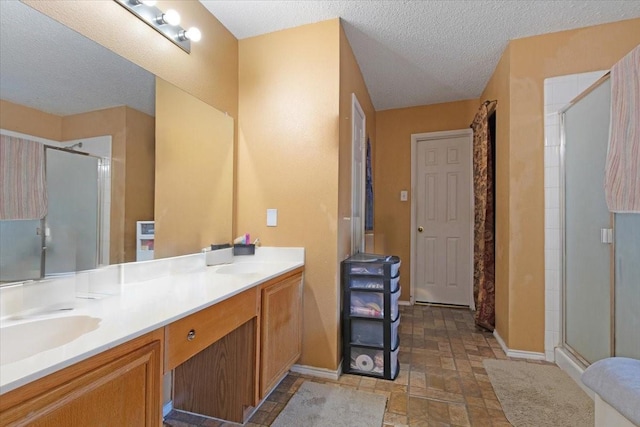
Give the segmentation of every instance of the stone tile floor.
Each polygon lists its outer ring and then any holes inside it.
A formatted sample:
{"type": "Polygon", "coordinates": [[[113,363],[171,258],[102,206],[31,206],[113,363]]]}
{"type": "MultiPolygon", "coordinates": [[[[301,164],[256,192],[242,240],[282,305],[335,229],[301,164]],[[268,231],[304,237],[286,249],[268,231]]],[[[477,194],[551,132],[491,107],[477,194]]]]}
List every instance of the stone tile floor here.
{"type": "MultiPolygon", "coordinates": [[[[482,363],[484,359],[508,359],[491,333],[476,328],[471,310],[417,305],[413,306],[401,306],[400,343],[399,359],[401,364],[399,376],[395,381],[391,381],[347,374],[342,376],[336,381],[290,373],[272,393],[245,426],[250,427],[269,426],[304,381],[337,384],[344,387],[382,394],[388,397],[384,420],[384,427],[399,427],[403,426],[420,427],[469,426],[494,427],[511,426],[504,415],[482,363]]],[[[174,411],[165,418],[164,426],[181,427],[224,427],[236,425],[174,411]]]]}

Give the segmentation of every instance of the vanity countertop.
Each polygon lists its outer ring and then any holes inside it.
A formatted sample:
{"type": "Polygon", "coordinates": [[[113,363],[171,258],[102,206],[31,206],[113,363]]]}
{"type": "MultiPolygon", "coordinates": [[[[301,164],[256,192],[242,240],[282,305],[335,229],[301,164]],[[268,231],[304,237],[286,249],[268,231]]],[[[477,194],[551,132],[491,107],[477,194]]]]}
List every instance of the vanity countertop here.
{"type": "MultiPolygon", "coordinates": [[[[203,254],[192,255],[198,261],[202,260],[201,267],[185,272],[176,273],[145,279],[144,271],[157,271],[161,263],[169,263],[172,259],[150,261],[139,263],[123,264],[125,275],[128,267],[138,269],[135,273],[137,281],[121,284],[117,294],[94,299],[76,298],[73,310],[59,311],[43,315],[32,315],[14,320],[2,320],[2,328],[23,323],[70,316],[88,316],[101,319],[98,327],[65,344],[17,361],[0,365],[0,394],[4,393],[171,323],[179,319],[206,308],[294,269],[304,266],[304,248],[257,248],[256,255],[234,257],[234,263],[206,267],[203,254]],[[247,272],[241,272],[240,264],[246,264],[247,272]],[[229,268],[231,264],[239,267],[229,268]]],[[[31,344],[27,338],[22,338],[9,345],[23,346],[31,344]]]]}

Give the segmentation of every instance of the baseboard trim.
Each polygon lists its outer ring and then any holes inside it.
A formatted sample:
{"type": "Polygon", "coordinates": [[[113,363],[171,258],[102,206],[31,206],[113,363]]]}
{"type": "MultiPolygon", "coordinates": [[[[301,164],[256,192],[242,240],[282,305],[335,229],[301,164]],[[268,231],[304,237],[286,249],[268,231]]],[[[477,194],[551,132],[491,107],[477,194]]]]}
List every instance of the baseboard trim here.
{"type": "Polygon", "coordinates": [[[494,328],[493,335],[503,350],[505,354],[507,354],[509,350],[505,343],[497,331],[498,330],[494,328]]]}
{"type": "Polygon", "coordinates": [[[567,353],[564,349],[557,347],[555,350],[555,363],[575,381],[581,388],[586,393],[593,399],[595,399],[595,392],[582,383],[581,378],[584,368],[579,363],[575,361],[571,355],[567,353]]]}
{"type": "Polygon", "coordinates": [[[524,359],[535,360],[540,360],[545,361],[546,357],[545,353],[516,350],[509,349],[497,331],[497,329],[494,329],[493,334],[496,339],[505,353],[507,357],[524,359]]]}
{"type": "Polygon", "coordinates": [[[305,375],[309,375],[315,377],[329,379],[334,380],[338,380],[342,373],[342,362],[336,371],[323,368],[319,368],[305,365],[293,365],[290,370],[297,373],[305,375]]]}
{"type": "Polygon", "coordinates": [[[162,413],[163,418],[164,418],[171,412],[173,408],[173,404],[172,400],[170,401],[164,405],[163,404],[162,413]]]}
{"type": "Polygon", "coordinates": [[[410,306],[413,305],[412,302],[413,301],[399,300],[398,303],[398,305],[406,306],[410,306]]]}

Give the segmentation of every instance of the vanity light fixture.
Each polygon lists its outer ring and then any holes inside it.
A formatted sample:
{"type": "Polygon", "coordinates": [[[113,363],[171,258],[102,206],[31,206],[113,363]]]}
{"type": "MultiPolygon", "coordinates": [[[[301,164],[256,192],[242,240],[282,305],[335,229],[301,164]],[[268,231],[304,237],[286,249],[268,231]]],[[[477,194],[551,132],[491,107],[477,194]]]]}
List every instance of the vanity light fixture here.
{"type": "Polygon", "coordinates": [[[190,54],[191,41],[196,42],[201,41],[201,31],[194,26],[186,30],[180,26],[180,15],[175,10],[171,9],[164,12],[155,6],[156,1],[152,0],[114,0],[126,9],[167,38],[186,52],[190,54]]]}
{"type": "Polygon", "coordinates": [[[130,0],[131,4],[134,5],[140,4],[144,4],[148,6],[155,6],[157,2],[156,0],[130,0]]]}

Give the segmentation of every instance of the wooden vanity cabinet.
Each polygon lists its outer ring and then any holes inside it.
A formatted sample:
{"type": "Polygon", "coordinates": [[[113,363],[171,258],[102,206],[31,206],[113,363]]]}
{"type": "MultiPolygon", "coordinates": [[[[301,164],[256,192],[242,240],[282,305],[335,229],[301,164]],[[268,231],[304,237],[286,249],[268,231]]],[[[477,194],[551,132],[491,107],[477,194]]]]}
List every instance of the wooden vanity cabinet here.
{"type": "Polygon", "coordinates": [[[299,358],[302,350],[302,301],[303,269],[299,268],[261,286],[261,301],[260,374],[260,399],[265,398],[269,393],[280,381],[299,358]]]}
{"type": "Polygon", "coordinates": [[[0,426],[136,426],[157,427],[161,425],[161,365],[163,332],[159,330],[140,337],[4,394],[0,398],[0,426]]]}
{"type": "Polygon", "coordinates": [[[246,421],[258,403],[275,387],[301,355],[302,339],[302,285],[303,271],[301,267],[156,330],[16,389],[0,396],[0,426],[162,426],[162,373],[174,370],[173,403],[175,409],[196,413],[239,423],[246,421]]]}
{"type": "Polygon", "coordinates": [[[243,423],[257,403],[255,389],[259,305],[258,288],[253,288],[170,324],[166,328],[166,371],[174,369],[173,405],[175,409],[204,415],[238,423],[243,423]]]}

